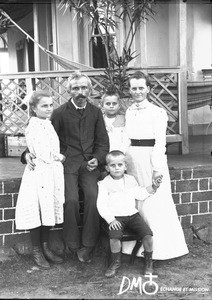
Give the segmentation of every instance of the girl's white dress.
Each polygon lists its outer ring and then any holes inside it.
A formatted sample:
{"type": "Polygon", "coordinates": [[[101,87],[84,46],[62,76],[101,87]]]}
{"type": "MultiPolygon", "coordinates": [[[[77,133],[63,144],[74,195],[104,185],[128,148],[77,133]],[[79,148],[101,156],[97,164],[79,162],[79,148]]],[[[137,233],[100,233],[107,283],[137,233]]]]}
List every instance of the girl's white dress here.
{"type": "MultiPolygon", "coordinates": [[[[153,232],[153,259],[160,260],[169,259],[187,254],[188,250],[185,240],[184,235],[177,213],[175,205],[172,199],[170,178],[166,154],[165,156],[166,146],[166,131],[168,118],[165,110],[155,105],[151,104],[148,100],[145,100],[137,107],[135,103],[126,110],[126,134],[129,139],[155,139],[155,146],[129,146],[126,152],[128,163],[128,174],[134,175],[140,185],[146,187],[152,184],[152,176],[153,170],[162,172],[163,176],[162,183],[155,194],[143,201],[137,201],[137,206],[140,213],[149,225],[153,232]]],[[[135,243],[133,242],[123,242],[123,253],[130,254],[135,243]]],[[[138,256],[142,256],[143,247],[138,251],[138,256]]]]}
{"type": "Polygon", "coordinates": [[[36,158],[34,161],[36,165],[35,169],[33,171],[29,169],[28,165],[25,167],[17,201],[15,218],[16,228],[20,230],[25,229],[25,230],[35,228],[42,225],[47,226],[53,226],[57,224],[63,223],[63,205],[65,200],[64,197],[64,175],[63,166],[61,162],[63,156],[60,153],[59,139],[51,123],[48,119],[42,119],[32,116],[25,131],[26,142],[29,150],[31,153],[35,154],[36,158]]]}
{"type": "Polygon", "coordinates": [[[110,151],[115,150],[119,150],[123,151],[124,133],[125,120],[125,116],[123,115],[119,115],[119,114],[112,118],[108,118],[105,114],[104,117],[104,119],[107,132],[109,137],[110,147],[110,151]]]}

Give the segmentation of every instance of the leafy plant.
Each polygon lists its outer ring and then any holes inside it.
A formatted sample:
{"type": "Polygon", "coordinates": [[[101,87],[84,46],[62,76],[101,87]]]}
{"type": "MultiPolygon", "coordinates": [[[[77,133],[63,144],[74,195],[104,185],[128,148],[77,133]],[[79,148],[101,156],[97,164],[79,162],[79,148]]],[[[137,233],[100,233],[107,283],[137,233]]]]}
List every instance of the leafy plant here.
{"type": "Polygon", "coordinates": [[[0,39],[3,44],[3,47],[6,48],[8,47],[7,40],[6,31],[12,26],[9,20],[6,18],[4,16],[1,12],[2,12],[2,9],[0,9],[0,39]]]}
{"type": "Polygon", "coordinates": [[[131,51],[132,45],[137,31],[141,22],[147,21],[150,16],[153,17],[154,13],[153,8],[155,4],[155,0],[76,0],[60,0],[58,8],[66,10],[69,9],[74,9],[79,20],[86,19],[90,22],[92,30],[95,30],[100,36],[104,46],[107,60],[107,65],[103,77],[105,86],[113,86],[120,92],[122,96],[126,95],[126,82],[128,78],[128,72],[131,68],[128,67],[129,63],[139,55],[134,52],[131,51]],[[119,25],[122,20],[125,25],[126,34],[121,53],[118,53],[115,39],[111,32],[115,32],[115,30],[119,30],[119,25]]]}
{"type": "Polygon", "coordinates": [[[106,79],[103,82],[104,85],[113,87],[118,91],[119,91],[121,97],[128,95],[128,89],[127,85],[128,79],[128,73],[131,69],[133,69],[128,67],[129,62],[133,60],[137,55],[135,55],[135,51],[131,53],[130,49],[125,50],[124,48],[123,50],[123,54],[125,55],[119,56],[118,55],[117,51],[116,53],[116,57],[114,58],[110,58],[110,69],[109,67],[105,68],[104,75],[101,76],[106,79]]]}

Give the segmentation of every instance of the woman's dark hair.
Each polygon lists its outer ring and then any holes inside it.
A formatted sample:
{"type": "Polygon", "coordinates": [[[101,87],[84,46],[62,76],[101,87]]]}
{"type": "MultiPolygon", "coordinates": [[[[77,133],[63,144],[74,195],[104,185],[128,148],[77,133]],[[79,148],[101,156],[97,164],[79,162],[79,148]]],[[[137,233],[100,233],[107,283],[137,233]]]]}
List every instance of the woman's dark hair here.
{"type": "Polygon", "coordinates": [[[137,71],[129,77],[129,83],[130,85],[130,81],[133,79],[145,79],[146,83],[147,86],[151,87],[150,83],[150,79],[149,79],[148,75],[147,75],[140,71],[137,71]]]}

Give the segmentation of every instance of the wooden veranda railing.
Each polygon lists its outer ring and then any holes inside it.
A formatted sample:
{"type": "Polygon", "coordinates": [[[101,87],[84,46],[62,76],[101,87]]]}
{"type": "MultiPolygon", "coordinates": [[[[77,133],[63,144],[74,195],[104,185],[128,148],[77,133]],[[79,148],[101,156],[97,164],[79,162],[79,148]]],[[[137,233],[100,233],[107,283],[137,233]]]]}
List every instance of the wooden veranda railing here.
{"type": "MultiPolygon", "coordinates": [[[[12,74],[0,74],[0,130],[1,134],[10,135],[23,135],[28,119],[28,107],[25,101],[25,96],[33,90],[42,89],[46,89],[52,92],[54,100],[54,108],[58,107],[69,99],[69,95],[66,90],[67,80],[70,74],[75,70],[66,71],[26,72],[12,74]]],[[[167,142],[169,143],[176,142],[187,145],[188,138],[183,132],[183,128],[186,128],[187,124],[183,124],[182,109],[188,108],[183,103],[181,92],[180,68],[147,68],[141,70],[147,73],[150,77],[152,87],[149,95],[152,102],[159,106],[163,107],[167,112],[169,118],[167,132],[167,142]]],[[[94,70],[84,71],[91,79],[93,86],[93,93],[90,98],[90,101],[100,106],[100,96],[104,86],[102,75],[105,71],[102,69],[96,69],[94,70]]],[[[126,99],[122,99],[122,108],[125,110],[129,105],[130,101],[130,97],[126,99]]],[[[181,153],[186,153],[186,149],[182,148],[181,153]]]]}

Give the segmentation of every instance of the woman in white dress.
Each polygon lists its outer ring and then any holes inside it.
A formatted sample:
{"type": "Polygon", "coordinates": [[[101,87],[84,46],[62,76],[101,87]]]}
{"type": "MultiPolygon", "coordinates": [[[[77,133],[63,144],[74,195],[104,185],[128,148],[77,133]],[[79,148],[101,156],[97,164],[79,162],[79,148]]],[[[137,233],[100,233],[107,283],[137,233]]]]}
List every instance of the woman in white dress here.
{"type": "Polygon", "coordinates": [[[33,93],[29,101],[29,108],[31,117],[25,131],[26,142],[29,150],[34,156],[35,169],[31,170],[28,164],[25,168],[17,200],[15,221],[17,230],[29,230],[33,249],[33,259],[38,266],[46,269],[50,268],[49,262],[56,263],[60,263],[64,260],[48,248],[49,233],[52,226],[63,223],[64,186],[64,174],[62,162],[66,159],[60,152],[59,139],[49,119],[53,110],[53,100],[50,94],[46,91],[38,91],[33,93]]]}
{"type": "MultiPolygon", "coordinates": [[[[134,102],[126,111],[126,134],[130,141],[130,145],[126,151],[128,162],[128,174],[134,175],[140,185],[145,187],[155,182],[159,176],[163,176],[162,182],[159,188],[155,194],[142,202],[140,201],[137,203],[139,211],[149,225],[153,232],[153,259],[158,260],[163,260],[181,256],[188,253],[188,249],[185,240],[184,235],[177,213],[175,205],[172,199],[170,178],[166,154],[166,133],[168,117],[165,110],[149,102],[147,96],[150,90],[150,85],[148,77],[139,70],[129,78],[130,88],[130,92],[134,102]]],[[[125,242],[123,245],[123,253],[130,254],[135,242],[125,242]]],[[[138,256],[142,256],[142,247],[138,253],[138,256]]]]}

